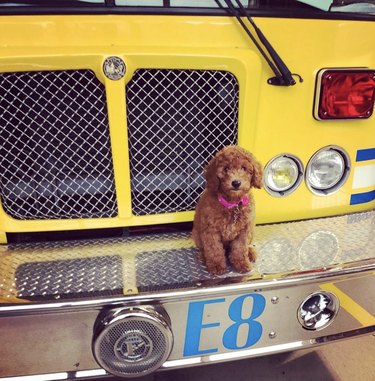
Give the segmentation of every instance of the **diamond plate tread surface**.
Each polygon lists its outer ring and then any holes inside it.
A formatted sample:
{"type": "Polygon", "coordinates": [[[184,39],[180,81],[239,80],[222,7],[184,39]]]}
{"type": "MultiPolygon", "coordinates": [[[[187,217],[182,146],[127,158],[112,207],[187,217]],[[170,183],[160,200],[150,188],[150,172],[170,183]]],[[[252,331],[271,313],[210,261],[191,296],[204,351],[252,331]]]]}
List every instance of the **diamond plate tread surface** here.
{"type": "Polygon", "coordinates": [[[261,226],[257,226],[255,244],[258,251],[258,258],[251,273],[245,274],[236,273],[228,265],[228,272],[220,276],[211,276],[198,256],[189,232],[167,234],[147,235],[101,240],[60,242],[33,244],[0,246],[0,302],[20,298],[37,300],[42,299],[79,298],[112,295],[121,295],[128,292],[148,292],[195,287],[201,283],[207,284],[224,281],[240,281],[245,275],[247,280],[270,274],[296,273],[325,268],[374,257],[375,231],[375,212],[368,212],[344,216],[261,226]]]}
{"type": "Polygon", "coordinates": [[[114,294],[122,291],[123,286],[122,277],[122,262],[121,257],[117,256],[101,256],[103,257],[71,259],[60,261],[34,262],[24,263],[18,267],[15,274],[16,288],[18,292],[18,297],[30,299],[34,297],[39,298],[41,297],[59,299],[67,295],[71,297],[75,295],[83,296],[108,295],[114,294]]]}

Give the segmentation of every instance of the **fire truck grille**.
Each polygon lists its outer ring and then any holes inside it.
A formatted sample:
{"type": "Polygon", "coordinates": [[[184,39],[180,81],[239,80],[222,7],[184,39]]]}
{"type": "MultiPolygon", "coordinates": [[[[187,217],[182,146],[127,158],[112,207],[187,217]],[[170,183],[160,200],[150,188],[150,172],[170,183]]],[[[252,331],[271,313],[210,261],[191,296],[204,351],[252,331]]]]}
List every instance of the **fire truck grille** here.
{"type": "Polygon", "coordinates": [[[113,167],[110,147],[105,88],[90,70],[73,70],[71,71],[59,71],[4,73],[0,75],[0,191],[3,209],[13,218],[22,220],[37,219],[87,218],[111,217],[117,214],[117,206],[113,176],[113,167]]]}
{"type": "Polygon", "coordinates": [[[236,79],[231,73],[223,71],[141,69],[136,72],[126,88],[128,133],[129,140],[132,202],[132,210],[134,215],[144,215],[158,213],[176,212],[194,209],[197,200],[204,186],[204,179],[202,175],[202,168],[215,153],[223,147],[237,142],[238,106],[239,87],[236,79]]]}

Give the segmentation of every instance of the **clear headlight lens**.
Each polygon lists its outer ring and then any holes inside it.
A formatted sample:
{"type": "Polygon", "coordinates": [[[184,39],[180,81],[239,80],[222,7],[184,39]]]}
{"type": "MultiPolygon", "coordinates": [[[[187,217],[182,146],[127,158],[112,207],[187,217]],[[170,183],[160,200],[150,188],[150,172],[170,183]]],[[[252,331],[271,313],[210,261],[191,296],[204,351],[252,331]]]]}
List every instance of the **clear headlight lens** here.
{"type": "Polygon", "coordinates": [[[312,191],[319,194],[327,194],[336,191],[346,180],[349,170],[349,160],[346,154],[340,150],[332,147],[328,147],[319,151],[313,156],[308,164],[306,171],[306,178],[307,184],[312,191]]]}
{"type": "Polygon", "coordinates": [[[281,155],[271,160],[266,166],[264,172],[264,181],[267,189],[271,194],[276,195],[283,196],[290,193],[298,186],[301,181],[303,171],[301,162],[296,158],[290,155],[281,155]]]}

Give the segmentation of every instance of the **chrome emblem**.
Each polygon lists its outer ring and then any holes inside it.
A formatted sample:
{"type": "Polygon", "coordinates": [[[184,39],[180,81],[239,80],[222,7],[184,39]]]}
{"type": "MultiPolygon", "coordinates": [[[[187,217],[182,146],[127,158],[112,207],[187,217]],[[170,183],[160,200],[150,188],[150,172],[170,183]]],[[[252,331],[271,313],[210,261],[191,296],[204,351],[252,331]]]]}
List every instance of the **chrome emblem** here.
{"type": "Polygon", "coordinates": [[[135,362],[139,361],[144,360],[149,356],[153,349],[153,344],[149,337],[142,332],[134,330],[136,331],[126,333],[116,341],[114,351],[115,354],[118,359],[130,362],[135,362]]]}
{"type": "Polygon", "coordinates": [[[114,56],[110,57],[108,57],[104,62],[103,66],[103,70],[106,77],[112,80],[117,80],[122,79],[124,75],[126,70],[126,66],[124,61],[121,58],[114,56]]]}
{"type": "Polygon", "coordinates": [[[173,344],[173,334],[167,322],[164,317],[168,318],[161,306],[157,306],[158,312],[154,306],[147,306],[137,307],[136,306],[129,308],[116,308],[99,314],[94,328],[93,345],[93,353],[99,365],[108,372],[120,377],[133,377],[133,376],[150,374],[162,365],[167,359],[171,351],[173,344]]]}
{"type": "Polygon", "coordinates": [[[331,324],[336,316],[339,309],[339,301],[336,296],[332,293],[324,291],[326,292],[316,292],[310,295],[303,301],[298,310],[298,320],[303,328],[310,330],[319,330],[324,328],[331,324]]]}

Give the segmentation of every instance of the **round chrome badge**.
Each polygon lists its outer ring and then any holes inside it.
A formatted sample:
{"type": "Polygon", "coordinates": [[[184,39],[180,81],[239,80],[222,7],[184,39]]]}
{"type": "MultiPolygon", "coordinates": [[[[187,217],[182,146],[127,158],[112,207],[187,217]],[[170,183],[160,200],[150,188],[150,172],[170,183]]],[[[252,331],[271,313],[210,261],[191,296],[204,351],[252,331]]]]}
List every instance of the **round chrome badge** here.
{"type": "Polygon", "coordinates": [[[108,57],[104,62],[103,66],[103,70],[106,77],[112,80],[117,80],[121,79],[125,75],[126,67],[125,63],[120,57],[112,56],[113,57],[108,57]]]}
{"type": "Polygon", "coordinates": [[[147,335],[140,331],[136,330],[132,332],[128,332],[118,339],[114,347],[114,352],[117,358],[125,361],[134,362],[144,360],[148,358],[151,353],[153,349],[153,344],[151,339],[147,335]]]}
{"type": "Polygon", "coordinates": [[[169,318],[165,311],[161,307],[145,306],[136,306],[138,307],[120,308],[102,312],[98,317],[97,321],[94,328],[93,347],[93,352],[96,360],[100,366],[108,372],[121,377],[132,377],[143,376],[153,372],[161,366],[167,359],[173,346],[173,335],[170,326],[169,318]]]}
{"type": "Polygon", "coordinates": [[[332,323],[337,315],[340,305],[338,298],[333,293],[326,291],[319,291],[308,296],[301,304],[298,310],[298,320],[302,326],[304,328],[308,330],[320,330],[326,327],[332,323]]]}

